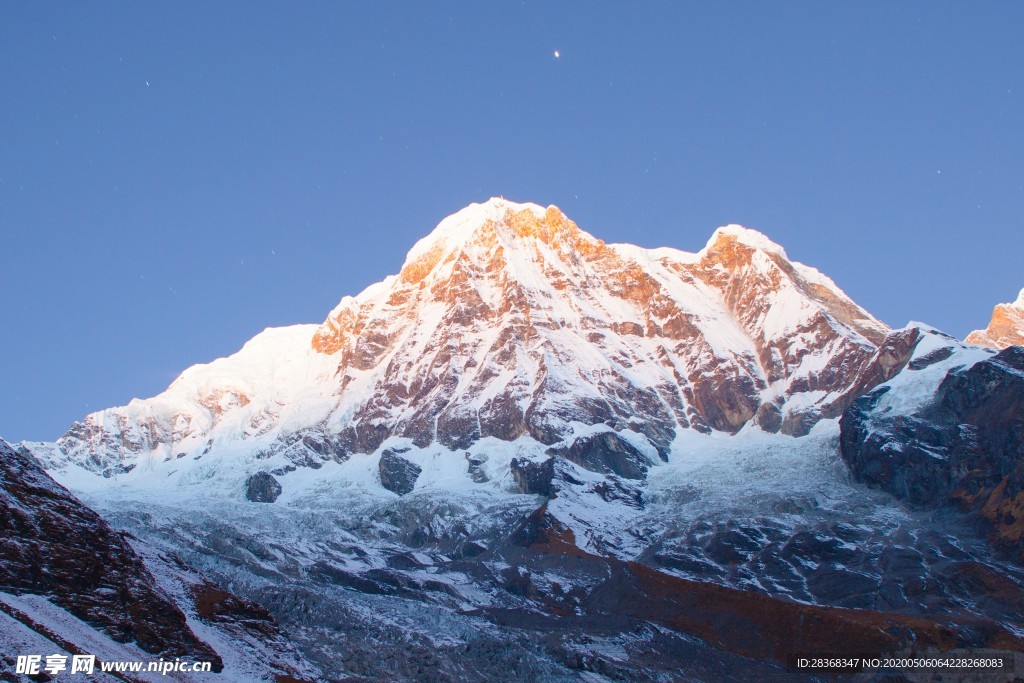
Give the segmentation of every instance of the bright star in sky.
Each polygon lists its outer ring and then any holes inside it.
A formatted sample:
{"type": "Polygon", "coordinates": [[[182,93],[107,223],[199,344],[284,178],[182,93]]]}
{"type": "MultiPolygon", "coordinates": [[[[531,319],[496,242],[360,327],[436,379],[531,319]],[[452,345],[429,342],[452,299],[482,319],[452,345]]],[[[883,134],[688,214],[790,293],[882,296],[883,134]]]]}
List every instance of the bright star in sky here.
{"type": "Polygon", "coordinates": [[[560,52],[557,50],[555,50],[553,54],[554,54],[555,59],[560,58],[560,52]]]}

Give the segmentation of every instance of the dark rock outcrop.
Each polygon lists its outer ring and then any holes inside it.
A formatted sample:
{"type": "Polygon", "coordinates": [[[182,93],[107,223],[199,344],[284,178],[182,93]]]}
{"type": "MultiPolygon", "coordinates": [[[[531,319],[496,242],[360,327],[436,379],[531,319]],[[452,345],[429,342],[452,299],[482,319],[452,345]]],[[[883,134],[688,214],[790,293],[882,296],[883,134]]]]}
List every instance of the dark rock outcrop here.
{"type": "Polygon", "coordinates": [[[280,484],[271,474],[264,472],[257,472],[247,478],[245,485],[246,494],[246,499],[252,502],[269,503],[275,502],[282,492],[282,488],[280,484]]]}
{"type": "Polygon", "coordinates": [[[394,450],[388,449],[382,452],[379,464],[380,481],[383,487],[399,495],[406,495],[412,491],[422,470],[419,466],[401,457],[394,450]]]}
{"type": "Polygon", "coordinates": [[[548,449],[549,454],[558,455],[586,469],[603,474],[613,474],[623,478],[640,480],[646,478],[650,463],[644,455],[627,441],[613,432],[603,432],[598,434],[580,437],[566,448],[548,449]]]}
{"type": "Polygon", "coordinates": [[[632,486],[615,477],[608,477],[605,482],[600,482],[592,487],[591,491],[600,497],[606,502],[617,502],[638,509],[643,509],[645,505],[642,489],[638,486],[632,486]]]}
{"type": "Polygon", "coordinates": [[[474,454],[467,451],[465,454],[467,461],[467,470],[472,480],[476,483],[483,483],[489,480],[488,476],[483,467],[487,460],[487,455],[483,454],[474,454]]]}
{"type": "Polygon", "coordinates": [[[554,457],[542,462],[534,462],[524,458],[514,458],[510,464],[510,470],[517,485],[523,493],[540,495],[550,497],[553,490],[552,483],[554,476],[554,457]]]}
{"type": "Polygon", "coordinates": [[[922,508],[954,503],[964,510],[979,513],[991,526],[996,545],[1019,554],[1024,550],[1024,371],[1024,347],[1010,347],[965,369],[954,368],[941,381],[932,400],[913,412],[880,415],[876,405],[891,387],[884,385],[854,402],[841,419],[841,453],[856,478],[922,508]]]}
{"type": "Polygon", "coordinates": [[[133,642],[147,652],[168,658],[181,657],[213,662],[214,670],[220,671],[223,665],[217,653],[192,632],[181,609],[163,594],[143,562],[123,536],[51,478],[39,466],[35,460],[0,440],[0,591],[41,595],[119,642],[133,642]]]}
{"type": "Polygon", "coordinates": [[[954,444],[960,440],[961,430],[957,424],[943,425],[915,415],[894,415],[885,420],[885,429],[879,429],[871,420],[873,410],[890,388],[881,387],[854,402],[841,419],[841,453],[856,479],[875,488],[880,488],[916,506],[930,506],[946,501],[954,489],[960,467],[950,459],[951,452],[963,456],[965,443],[954,444]]]}

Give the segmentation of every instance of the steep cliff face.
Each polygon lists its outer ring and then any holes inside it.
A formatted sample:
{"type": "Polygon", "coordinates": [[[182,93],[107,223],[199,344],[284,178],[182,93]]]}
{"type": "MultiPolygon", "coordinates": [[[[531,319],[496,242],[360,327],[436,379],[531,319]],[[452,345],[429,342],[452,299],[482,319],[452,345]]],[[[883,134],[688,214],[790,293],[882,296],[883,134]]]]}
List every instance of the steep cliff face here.
{"type": "Polygon", "coordinates": [[[877,372],[887,328],[856,305],[823,274],[788,259],[782,248],[756,232],[735,225],[719,229],[700,253],[605,244],[577,227],[559,210],[495,199],[451,215],[411,250],[400,272],[341,302],[322,325],[266,330],[232,357],[189,369],[162,395],[88,416],[55,444],[28,444],[51,468],[76,464],[109,477],[153,467],[183,472],[197,460],[222,458],[234,452],[260,458],[279,456],[289,469],[376,451],[389,439],[401,439],[413,446],[463,450],[482,440],[532,438],[541,448],[572,440],[580,424],[639,435],[657,459],[667,457],[674,439],[685,430],[734,432],[751,423],[773,432],[804,434],[821,418],[838,415],[873,364],[877,372]]]}
{"type": "Polygon", "coordinates": [[[399,276],[373,296],[344,300],[312,338],[315,349],[336,355],[343,389],[357,385],[363,372],[373,373],[373,399],[358,407],[341,439],[356,448],[373,450],[379,438],[399,434],[422,446],[435,439],[452,448],[462,448],[487,435],[510,440],[526,433],[546,445],[563,439],[571,421],[641,430],[663,453],[679,429],[735,431],[753,419],[771,431],[799,432],[816,419],[823,397],[847,386],[887,331],[816,271],[788,261],[783,250],[758,233],[736,226],[719,229],[699,254],[605,244],[579,229],[555,207],[520,206],[497,201],[455,215],[413,248],[399,276]],[[387,426],[381,432],[359,430],[363,424],[387,426]]]}
{"type": "Polygon", "coordinates": [[[994,309],[991,321],[986,329],[973,331],[967,337],[965,341],[990,347],[1000,349],[1015,345],[1024,345],[1024,290],[1023,288],[1015,302],[998,304],[994,309]]]}
{"type": "Polygon", "coordinates": [[[945,505],[976,514],[988,522],[996,545],[1024,559],[1024,405],[1024,347],[1011,346],[996,354],[960,344],[953,339],[929,332],[902,375],[857,399],[841,418],[841,453],[857,478],[920,507],[929,508],[945,505]]]}

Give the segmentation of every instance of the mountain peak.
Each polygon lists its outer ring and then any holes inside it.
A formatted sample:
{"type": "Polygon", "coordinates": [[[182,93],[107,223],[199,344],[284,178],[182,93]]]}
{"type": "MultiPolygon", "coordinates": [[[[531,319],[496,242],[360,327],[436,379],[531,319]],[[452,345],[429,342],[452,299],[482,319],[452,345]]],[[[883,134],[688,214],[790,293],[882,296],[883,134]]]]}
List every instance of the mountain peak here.
{"type": "Polygon", "coordinates": [[[989,325],[986,329],[973,331],[964,339],[969,343],[977,344],[999,349],[1015,345],[1024,345],[1024,289],[1022,289],[1014,302],[999,304],[995,306],[989,325]]]}
{"type": "MultiPolygon", "coordinates": [[[[492,197],[486,201],[481,203],[473,203],[443,219],[432,231],[414,245],[407,256],[407,263],[415,260],[438,245],[455,246],[468,242],[481,228],[490,223],[502,223],[509,214],[527,213],[541,220],[548,211],[539,205],[532,203],[517,203],[501,197],[492,197]]],[[[556,207],[548,208],[557,210],[556,207]]]]}
{"type": "Polygon", "coordinates": [[[783,248],[759,231],[736,224],[731,224],[717,228],[707,243],[704,252],[713,252],[722,250],[733,244],[739,244],[768,253],[776,254],[788,260],[786,253],[783,248]]]}
{"type": "Polygon", "coordinates": [[[482,203],[474,203],[442,220],[434,230],[416,243],[408,253],[399,277],[404,283],[419,283],[440,263],[447,261],[455,252],[490,251],[498,247],[515,250],[521,247],[520,242],[533,239],[561,250],[573,251],[579,248],[593,247],[604,244],[583,231],[556,206],[550,205],[546,208],[533,203],[518,203],[499,197],[493,197],[482,203]]]}

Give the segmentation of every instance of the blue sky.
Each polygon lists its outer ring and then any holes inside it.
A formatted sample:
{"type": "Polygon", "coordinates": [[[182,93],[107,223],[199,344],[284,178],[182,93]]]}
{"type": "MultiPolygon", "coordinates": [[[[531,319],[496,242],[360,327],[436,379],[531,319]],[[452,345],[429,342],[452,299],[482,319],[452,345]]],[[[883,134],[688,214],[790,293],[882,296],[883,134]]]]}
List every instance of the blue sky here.
{"type": "Polygon", "coordinates": [[[1024,210],[1024,3],[918,2],[652,3],[556,2],[409,2],[376,3],[51,3],[5,2],[0,9],[0,205],[3,265],[0,269],[0,435],[9,440],[55,438],[85,413],[158,393],[186,366],[231,353],[264,327],[322,320],[339,299],[399,269],[408,248],[448,213],[492,195],[559,206],[583,227],[604,240],[697,250],[718,225],[735,222],[761,230],[786,248],[790,256],[826,272],[860,304],[892,326],[921,319],[959,336],[986,323],[994,303],[1014,299],[1024,282],[1021,258],[1024,210]]]}

